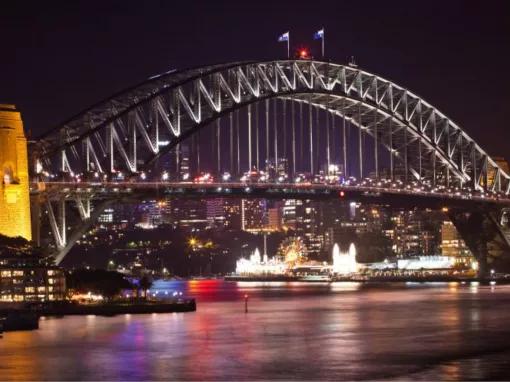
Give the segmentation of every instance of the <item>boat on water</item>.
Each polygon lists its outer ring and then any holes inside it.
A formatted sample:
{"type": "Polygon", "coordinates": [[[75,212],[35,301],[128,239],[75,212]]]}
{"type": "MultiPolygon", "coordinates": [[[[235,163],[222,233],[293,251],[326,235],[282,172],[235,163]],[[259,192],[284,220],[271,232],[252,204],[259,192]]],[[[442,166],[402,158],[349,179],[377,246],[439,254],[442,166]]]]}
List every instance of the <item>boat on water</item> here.
{"type": "Polygon", "coordinates": [[[306,275],[298,277],[298,281],[317,282],[330,282],[331,278],[329,274],[313,274],[309,275],[306,275]]]}

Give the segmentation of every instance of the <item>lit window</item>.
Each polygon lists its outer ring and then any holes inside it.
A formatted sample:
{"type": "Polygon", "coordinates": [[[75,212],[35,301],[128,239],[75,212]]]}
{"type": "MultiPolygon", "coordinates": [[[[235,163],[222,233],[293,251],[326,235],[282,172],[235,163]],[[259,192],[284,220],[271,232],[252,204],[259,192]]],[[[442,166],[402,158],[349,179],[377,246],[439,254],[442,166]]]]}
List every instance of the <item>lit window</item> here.
{"type": "Polygon", "coordinates": [[[0,272],[1,277],[11,277],[11,271],[1,271],[1,274],[0,272]]]}
{"type": "Polygon", "coordinates": [[[12,275],[15,276],[23,276],[24,274],[24,272],[20,270],[16,270],[12,272],[12,275]]]}
{"type": "Polygon", "coordinates": [[[25,287],[25,292],[28,293],[33,293],[35,292],[35,288],[33,287],[25,287]]]}

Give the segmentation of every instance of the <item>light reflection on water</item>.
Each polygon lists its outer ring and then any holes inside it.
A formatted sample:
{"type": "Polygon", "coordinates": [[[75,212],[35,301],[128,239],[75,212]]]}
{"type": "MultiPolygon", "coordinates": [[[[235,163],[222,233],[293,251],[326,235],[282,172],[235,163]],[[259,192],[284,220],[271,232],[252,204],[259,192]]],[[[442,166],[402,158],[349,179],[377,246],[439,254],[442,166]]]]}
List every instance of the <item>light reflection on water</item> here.
{"type": "Polygon", "coordinates": [[[197,312],[181,314],[124,315],[113,317],[88,316],[43,319],[39,331],[8,333],[0,341],[0,380],[69,379],[107,380],[186,379],[248,380],[259,379],[378,379],[385,378],[408,379],[508,379],[507,359],[510,354],[510,330],[506,324],[510,318],[510,287],[503,286],[489,287],[446,283],[432,284],[389,284],[367,285],[356,283],[278,283],[224,282],[220,280],[198,280],[194,281],[158,281],[152,289],[159,296],[170,296],[174,290],[197,299],[197,312]],[[249,314],[244,313],[244,294],[249,295],[249,314]]]}

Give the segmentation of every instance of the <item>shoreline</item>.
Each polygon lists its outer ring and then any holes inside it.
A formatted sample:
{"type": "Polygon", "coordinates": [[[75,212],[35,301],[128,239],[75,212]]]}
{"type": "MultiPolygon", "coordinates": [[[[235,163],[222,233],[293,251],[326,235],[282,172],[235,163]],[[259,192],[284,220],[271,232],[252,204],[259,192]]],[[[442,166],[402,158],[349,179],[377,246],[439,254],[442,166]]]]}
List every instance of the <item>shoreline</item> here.
{"type": "Polygon", "coordinates": [[[166,302],[162,301],[156,302],[121,303],[117,302],[96,304],[77,304],[66,302],[53,303],[32,305],[33,306],[20,305],[0,306],[0,333],[9,331],[30,330],[35,330],[39,328],[39,317],[60,317],[82,315],[92,315],[109,317],[124,314],[178,313],[191,312],[196,311],[196,302],[194,298],[170,302],[166,302]]]}
{"type": "Polygon", "coordinates": [[[242,282],[297,282],[314,283],[321,282],[325,283],[340,282],[376,283],[393,283],[398,282],[405,283],[409,282],[416,283],[439,282],[463,282],[467,283],[472,282],[477,282],[489,285],[492,281],[501,284],[510,284],[510,279],[490,279],[468,278],[443,276],[419,277],[405,277],[401,276],[387,277],[335,277],[327,279],[307,279],[306,277],[288,276],[260,277],[262,276],[239,276],[225,276],[223,281],[242,282]]]}

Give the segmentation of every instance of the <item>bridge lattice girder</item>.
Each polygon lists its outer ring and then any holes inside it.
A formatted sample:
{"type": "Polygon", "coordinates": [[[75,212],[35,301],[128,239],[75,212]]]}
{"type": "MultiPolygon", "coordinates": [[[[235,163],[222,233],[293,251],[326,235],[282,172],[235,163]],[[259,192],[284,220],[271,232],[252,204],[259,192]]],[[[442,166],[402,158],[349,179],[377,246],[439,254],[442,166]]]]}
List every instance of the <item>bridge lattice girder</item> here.
{"type": "Polygon", "coordinates": [[[39,160],[43,167],[51,168],[56,160],[61,171],[72,172],[89,171],[110,172],[117,170],[137,171],[151,163],[184,139],[219,117],[251,103],[276,97],[314,105],[345,118],[389,150],[391,159],[400,162],[405,168],[405,175],[420,181],[510,193],[510,178],[469,135],[441,112],[412,92],[383,78],[355,67],[323,62],[304,60],[285,60],[264,62],[245,62],[212,66],[168,73],[154,77],[140,85],[119,94],[92,107],[43,136],[39,142],[39,160]]]}

